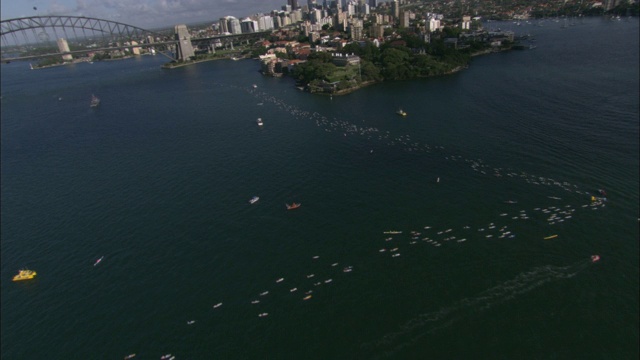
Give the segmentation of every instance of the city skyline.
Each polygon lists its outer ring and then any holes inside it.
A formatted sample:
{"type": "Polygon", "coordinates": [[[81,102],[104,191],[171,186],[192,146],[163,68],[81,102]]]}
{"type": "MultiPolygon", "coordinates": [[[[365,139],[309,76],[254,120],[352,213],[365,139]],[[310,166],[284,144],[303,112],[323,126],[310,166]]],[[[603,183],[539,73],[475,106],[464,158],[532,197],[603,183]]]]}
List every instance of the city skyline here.
{"type": "Polygon", "coordinates": [[[36,0],[27,2],[20,0],[5,0],[0,3],[1,8],[2,20],[34,16],[60,15],[93,17],[127,24],[148,29],[165,27],[180,24],[190,24],[204,22],[216,22],[223,16],[234,16],[239,18],[262,12],[267,13],[273,10],[278,9],[287,4],[287,0],[36,0]]]}

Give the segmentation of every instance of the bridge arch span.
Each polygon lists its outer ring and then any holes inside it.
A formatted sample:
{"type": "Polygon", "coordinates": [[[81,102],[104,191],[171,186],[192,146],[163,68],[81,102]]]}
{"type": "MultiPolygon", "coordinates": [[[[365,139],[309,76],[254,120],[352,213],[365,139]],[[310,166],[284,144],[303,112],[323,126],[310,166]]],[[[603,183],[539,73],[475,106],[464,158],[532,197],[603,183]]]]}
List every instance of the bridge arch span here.
{"type": "Polygon", "coordinates": [[[65,35],[66,39],[70,37],[67,31],[72,31],[75,38],[79,38],[83,37],[88,38],[98,35],[104,38],[108,37],[114,39],[139,40],[151,36],[155,39],[162,40],[167,40],[169,36],[130,25],[118,22],[96,18],[76,16],[34,16],[28,17],[4,20],[0,22],[0,37],[2,42],[2,46],[17,45],[24,42],[29,43],[40,43],[53,40],[46,30],[52,30],[56,37],[59,37],[56,30],[61,30],[65,35]],[[78,36],[78,31],[82,31],[82,36],[78,36]],[[15,41],[11,45],[10,39],[15,41]]]}

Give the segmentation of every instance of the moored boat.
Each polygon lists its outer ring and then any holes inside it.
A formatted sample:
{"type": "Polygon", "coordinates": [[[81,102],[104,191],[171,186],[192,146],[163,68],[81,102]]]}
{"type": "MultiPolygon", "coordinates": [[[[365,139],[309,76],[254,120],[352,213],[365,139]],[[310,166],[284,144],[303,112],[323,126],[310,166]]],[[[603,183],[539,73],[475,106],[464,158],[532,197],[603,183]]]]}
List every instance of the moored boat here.
{"type": "Polygon", "coordinates": [[[26,269],[22,269],[24,270],[19,270],[19,273],[13,277],[13,281],[19,281],[33,279],[37,274],[35,271],[26,269]]]}

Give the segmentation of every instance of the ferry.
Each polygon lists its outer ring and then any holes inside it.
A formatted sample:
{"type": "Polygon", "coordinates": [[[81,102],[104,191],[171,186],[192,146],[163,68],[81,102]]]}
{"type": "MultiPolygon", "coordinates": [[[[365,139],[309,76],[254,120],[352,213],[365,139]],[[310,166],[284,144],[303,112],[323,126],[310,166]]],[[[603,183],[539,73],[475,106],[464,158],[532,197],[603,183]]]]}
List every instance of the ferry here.
{"type": "Polygon", "coordinates": [[[263,126],[263,122],[261,118],[258,118],[257,121],[258,126],[263,126]]]}
{"type": "Polygon", "coordinates": [[[97,107],[100,103],[100,99],[94,95],[92,95],[92,98],[90,103],[90,107],[97,107]]]}
{"type": "Polygon", "coordinates": [[[251,204],[252,204],[256,203],[259,199],[259,197],[255,196],[253,197],[249,200],[250,205],[251,204]]]}
{"type": "Polygon", "coordinates": [[[13,281],[19,281],[33,279],[37,274],[35,271],[26,269],[22,269],[24,270],[20,270],[18,274],[13,277],[13,281]]]}
{"type": "Polygon", "coordinates": [[[408,114],[400,108],[396,113],[397,114],[404,117],[405,116],[408,114]]]}
{"type": "Polygon", "coordinates": [[[301,203],[293,203],[292,205],[286,204],[285,203],[287,210],[289,210],[295,209],[301,206],[301,203]]]}

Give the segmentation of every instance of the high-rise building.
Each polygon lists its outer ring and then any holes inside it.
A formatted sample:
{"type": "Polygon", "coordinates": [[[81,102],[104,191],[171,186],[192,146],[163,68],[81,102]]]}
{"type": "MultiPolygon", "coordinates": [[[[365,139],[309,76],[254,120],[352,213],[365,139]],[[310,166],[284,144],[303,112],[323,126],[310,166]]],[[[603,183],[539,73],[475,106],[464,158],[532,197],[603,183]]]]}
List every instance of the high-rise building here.
{"type": "Polygon", "coordinates": [[[257,31],[258,29],[258,23],[255,21],[249,18],[244,18],[240,24],[241,26],[241,32],[244,33],[252,33],[257,31]]]}
{"type": "Polygon", "coordinates": [[[288,0],[288,3],[291,7],[291,9],[297,9],[299,7],[298,4],[298,0],[288,0]]]}
{"type": "Polygon", "coordinates": [[[228,25],[226,17],[224,17],[219,19],[219,29],[220,33],[227,33],[229,32],[228,27],[228,25]]]}
{"type": "Polygon", "coordinates": [[[229,16],[228,18],[228,22],[229,32],[232,34],[240,34],[242,33],[240,21],[237,18],[229,16]]]}
{"type": "Polygon", "coordinates": [[[369,0],[369,6],[373,8],[376,7],[377,7],[378,3],[378,0],[369,0]]]}
{"type": "Polygon", "coordinates": [[[407,28],[409,27],[410,19],[410,12],[406,11],[402,11],[400,15],[400,27],[403,28],[407,28]]]}
{"type": "Polygon", "coordinates": [[[398,19],[400,14],[399,13],[399,5],[398,0],[394,0],[392,3],[392,13],[395,19],[398,19]]]}

